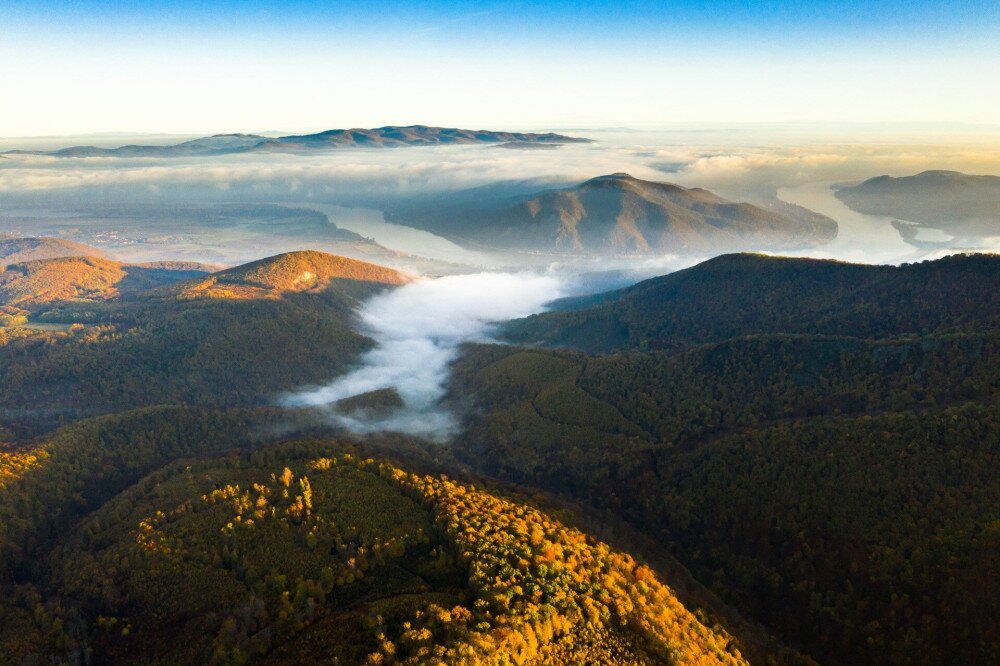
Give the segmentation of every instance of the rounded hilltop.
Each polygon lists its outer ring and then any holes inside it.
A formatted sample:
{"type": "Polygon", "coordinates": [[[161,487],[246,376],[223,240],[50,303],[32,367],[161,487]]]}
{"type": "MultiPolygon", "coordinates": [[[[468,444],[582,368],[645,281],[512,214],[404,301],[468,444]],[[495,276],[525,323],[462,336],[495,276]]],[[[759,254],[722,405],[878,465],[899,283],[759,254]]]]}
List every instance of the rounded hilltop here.
{"type": "Polygon", "coordinates": [[[65,256],[38,259],[9,264],[0,273],[0,305],[34,311],[57,303],[111,301],[130,295],[138,294],[166,285],[208,273],[201,265],[188,263],[136,265],[96,256],[65,256]]]}
{"type": "Polygon", "coordinates": [[[107,254],[100,249],[76,242],[64,239],[51,237],[17,237],[0,235],[0,267],[13,264],[36,260],[69,257],[96,257],[107,258],[107,254]]]}
{"type": "Polygon", "coordinates": [[[311,250],[304,250],[279,254],[218,272],[180,286],[180,295],[187,297],[205,296],[239,298],[275,297],[290,292],[320,292],[336,283],[372,283],[390,286],[400,285],[412,281],[414,277],[405,273],[376,264],[311,250]]]}

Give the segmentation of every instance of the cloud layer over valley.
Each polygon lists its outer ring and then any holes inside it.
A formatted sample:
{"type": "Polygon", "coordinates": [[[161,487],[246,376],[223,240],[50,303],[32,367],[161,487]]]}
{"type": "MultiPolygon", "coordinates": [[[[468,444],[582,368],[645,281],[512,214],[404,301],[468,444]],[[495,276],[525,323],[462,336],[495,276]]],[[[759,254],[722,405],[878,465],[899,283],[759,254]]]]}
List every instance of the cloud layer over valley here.
{"type": "MultiPolygon", "coordinates": [[[[918,132],[907,135],[843,130],[779,132],[767,128],[733,127],[630,130],[578,127],[564,132],[596,139],[595,143],[531,151],[478,146],[453,146],[336,150],[320,155],[235,155],[189,158],[65,158],[10,154],[0,159],[0,233],[60,235],[138,260],[170,258],[171,244],[186,248],[183,258],[217,263],[229,259],[224,247],[208,247],[199,255],[200,239],[161,214],[172,207],[226,204],[255,205],[274,204],[326,211],[328,206],[351,207],[390,212],[402,206],[423,206],[429,210],[455,197],[493,199],[576,184],[603,174],[626,172],[640,179],[704,188],[728,199],[765,206],[777,204],[778,192],[819,182],[835,183],[857,181],[882,174],[906,175],[929,169],[952,169],[969,173],[1000,174],[1000,138],[986,133],[973,145],[970,132],[944,136],[918,132]],[[157,211],[157,220],[134,217],[125,225],[121,211],[108,211],[122,206],[146,206],[157,211]],[[103,227],[113,219],[113,234],[103,227]],[[152,243],[156,251],[141,251],[152,243]]],[[[811,255],[870,262],[911,260],[920,254],[867,252],[886,237],[882,219],[869,238],[862,233],[851,237],[862,241],[854,247],[817,248],[811,255]]],[[[480,261],[454,252],[447,260],[481,268],[543,265],[550,259],[521,256],[480,261]]],[[[235,239],[241,248],[234,260],[256,259],[247,253],[256,242],[261,257],[268,253],[258,224],[252,238],[235,239]]],[[[381,237],[376,240],[391,249],[415,253],[413,247],[381,237]]],[[[304,247],[327,248],[320,238],[303,237],[304,247]]],[[[206,234],[213,235],[212,220],[206,220],[206,234]]],[[[650,256],[634,261],[650,263],[650,256]]],[[[489,248],[466,247],[473,252],[489,248]]]]}
{"type": "Polygon", "coordinates": [[[320,408],[335,422],[355,432],[395,431],[441,439],[452,433],[457,425],[455,418],[441,403],[446,389],[449,367],[463,342],[488,339],[491,323],[533,314],[544,309],[545,304],[563,294],[564,282],[555,276],[526,273],[481,273],[418,281],[373,298],[363,307],[361,318],[365,331],[378,345],[365,354],[360,367],[325,386],[313,388],[285,397],[283,403],[294,406],[320,408]],[[337,403],[359,395],[380,391],[393,388],[402,404],[365,406],[349,411],[337,403]]]}

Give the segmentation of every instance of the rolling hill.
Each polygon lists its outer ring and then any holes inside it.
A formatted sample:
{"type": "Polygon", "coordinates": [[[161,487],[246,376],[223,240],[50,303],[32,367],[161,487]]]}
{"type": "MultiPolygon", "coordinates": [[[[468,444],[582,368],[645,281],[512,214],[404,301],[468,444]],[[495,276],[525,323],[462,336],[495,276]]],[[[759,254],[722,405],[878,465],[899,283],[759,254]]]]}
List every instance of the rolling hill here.
{"type": "MultiPolygon", "coordinates": [[[[111,486],[122,489],[49,551],[50,585],[64,594],[36,613],[17,598],[1,604],[3,644],[18,658],[66,657],[86,650],[103,663],[305,663],[461,663],[509,661],[514,663],[703,664],[744,664],[736,638],[687,609],[653,571],[518,498],[437,476],[411,474],[392,463],[362,455],[355,443],[313,440],[165,465],[126,490],[121,479],[111,486]]],[[[0,495],[0,508],[20,493],[30,492],[47,471],[45,466],[0,495]]],[[[181,414],[206,437],[219,430],[205,415],[181,414]]],[[[48,465],[66,467],[67,452],[52,444],[48,465]]],[[[172,436],[163,433],[148,442],[166,452],[172,436]]],[[[104,461],[114,455],[113,444],[94,449],[104,461]]],[[[149,424],[168,411],[131,417],[149,424]]],[[[70,495],[57,492],[46,500],[55,506],[70,495]]],[[[102,423],[104,429],[120,428],[128,421],[102,423]]]]}
{"type": "Polygon", "coordinates": [[[987,175],[968,175],[957,171],[924,171],[916,175],[896,178],[885,175],[870,179],[856,185],[838,188],[835,195],[851,208],[862,213],[895,217],[927,227],[943,231],[957,239],[957,243],[975,244],[985,238],[1000,237],[1000,177],[987,175]]]}
{"type": "Polygon", "coordinates": [[[623,173],[598,177],[569,188],[545,191],[500,202],[451,208],[439,207],[403,212],[394,221],[432,231],[458,242],[491,248],[546,253],[617,255],[641,254],[714,254],[739,250],[778,250],[816,246],[834,239],[837,232],[836,222],[813,214],[797,215],[767,210],[750,204],[727,201],[705,190],[637,179],[623,173]]]}
{"type": "Polygon", "coordinates": [[[93,256],[69,256],[34,260],[8,265],[0,275],[0,305],[28,310],[36,310],[64,302],[109,301],[150,290],[163,285],[182,281],[207,273],[200,265],[185,263],[175,264],[165,263],[146,265],[133,265],[93,256]]]}
{"type": "Polygon", "coordinates": [[[318,292],[331,287],[335,283],[337,287],[347,288],[348,283],[372,283],[384,285],[400,285],[413,280],[412,276],[379,265],[316,251],[296,251],[267,258],[222,271],[179,285],[172,291],[182,298],[205,297],[228,298],[274,298],[287,293],[318,292]]]}
{"type": "Polygon", "coordinates": [[[67,257],[88,257],[107,258],[107,254],[97,248],[59,238],[43,237],[6,237],[0,236],[0,267],[37,260],[67,257]]]}
{"type": "Polygon", "coordinates": [[[33,322],[0,329],[0,400],[5,406],[0,418],[33,433],[89,415],[157,404],[258,405],[271,403],[281,392],[326,381],[347,369],[373,343],[358,331],[355,309],[362,300],[382,290],[409,281],[410,276],[372,264],[311,251],[282,254],[212,274],[137,267],[99,259],[57,259],[18,265],[2,275],[11,278],[0,289],[15,313],[29,313],[33,322]]]}
{"type": "Polygon", "coordinates": [[[130,145],[113,148],[101,148],[93,146],[75,146],[49,152],[27,151],[11,151],[7,154],[25,153],[50,155],[60,157],[90,157],[101,156],[124,157],[168,157],[201,156],[263,152],[300,153],[345,148],[380,148],[425,145],[492,144],[530,145],[537,144],[554,145],[585,142],[590,140],[551,133],[529,133],[483,130],[471,130],[414,125],[410,126],[391,126],[369,129],[358,128],[329,130],[312,134],[271,137],[249,134],[221,134],[164,146],[130,145]]]}
{"type": "Polygon", "coordinates": [[[568,302],[559,310],[506,324],[505,337],[511,341],[567,346],[591,352],[637,349],[673,349],[696,344],[716,342],[737,336],[779,333],[855,337],[869,339],[993,329],[1000,325],[1000,255],[957,255],[934,261],[898,266],[871,266],[826,260],[798,259],[749,254],[720,256],[687,269],[639,283],[620,291],[568,302]]]}

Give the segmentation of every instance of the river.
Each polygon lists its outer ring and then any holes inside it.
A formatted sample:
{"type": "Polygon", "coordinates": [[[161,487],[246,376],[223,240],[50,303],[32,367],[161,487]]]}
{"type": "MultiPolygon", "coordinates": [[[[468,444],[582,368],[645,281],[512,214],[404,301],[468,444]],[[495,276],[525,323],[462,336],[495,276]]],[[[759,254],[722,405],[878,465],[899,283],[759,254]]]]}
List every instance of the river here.
{"type": "Polygon", "coordinates": [[[784,253],[791,256],[805,256],[839,259],[852,262],[897,264],[921,259],[927,253],[905,242],[891,223],[894,218],[864,214],[854,211],[836,197],[832,182],[815,182],[809,184],[778,189],[777,196],[783,201],[801,206],[834,219],[839,225],[838,236],[830,243],[813,249],[784,253]]]}

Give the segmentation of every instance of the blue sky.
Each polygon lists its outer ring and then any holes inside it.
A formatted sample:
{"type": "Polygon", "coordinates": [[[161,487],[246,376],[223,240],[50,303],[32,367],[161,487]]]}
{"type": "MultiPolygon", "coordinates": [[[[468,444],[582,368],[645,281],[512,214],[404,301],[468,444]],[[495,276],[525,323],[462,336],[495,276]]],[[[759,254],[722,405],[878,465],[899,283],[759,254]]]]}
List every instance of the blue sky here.
{"type": "Polygon", "coordinates": [[[151,2],[124,9],[114,2],[27,2],[0,0],[0,74],[6,100],[0,107],[0,136],[121,131],[196,133],[215,131],[254,131],[409,123],[528,128],[589,124],[828,121],[835,122],[1000,122],[1000,2],[682,2],[364,2],[151,2]]]}

